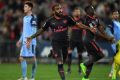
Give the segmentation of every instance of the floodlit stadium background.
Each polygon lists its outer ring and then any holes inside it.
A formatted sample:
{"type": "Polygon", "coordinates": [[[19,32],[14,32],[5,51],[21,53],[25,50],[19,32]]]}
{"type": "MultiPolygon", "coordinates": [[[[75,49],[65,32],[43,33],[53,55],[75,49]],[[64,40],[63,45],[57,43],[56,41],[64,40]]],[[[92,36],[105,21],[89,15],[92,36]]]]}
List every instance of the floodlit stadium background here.
{"type": "MultiPolygon", "coordinates": [[[[0,0],[0,80],[14,80],[18,79],[21,75],[21,71],[20,66],[18,63],[18,58],[20,50],[16,46],[16,42],[18,41],[22,31],[22,20],[24,15],[23,10],[23,4],[25,0],[0,0]]],[[[84,9],[86,5],[92,4],[95,9],[96,13],[100,19],[102,24],[105,26],[105,30],[108,35],[111,35],[109,26],[110,21],[111,21],[108,15],[114,9],[118,9],[120,12],[120,0],[32,0],[33,4],[34,2],[34,7],[33,11],[38,17],[38,29],[43,25],[47,18],[51,16],[51,7],[57,2],[59,2],[64,8],[64,14],[68,14],[71,15],[71,11],[74,7],[79,6],[81,10],[81,16],[84,16],[85,14],[84,9]]],[[[51,48],[50,41],[51,31],[46,31],[43,35],[38,37],[37,40],[38,45],[37,46],[37,51],[38,67],[36,75],[36,80],[60,80],[60,78],[58,74],[57,73],[57,68],[55,64],[55,60],[48,58],[47,56],[49,53],[51,48]],[[45,63],[54,63],[52,64],[43,64],[45,63]]],[[[112,79],[108,78],[109,71],[110,73],[111,64],[112,56],[114,55],[113,51],[111,47],[111,44],[104,40],[100,38],[98,38],[97,41],[99,44],[103,49],[105,56],[105,58],[98,62],[102,63],[103,64],[98,64],[94,66],[92,73],[90,76],[90,79],[93,80],[110,80],[112,79]]],[[[82,77],[78,74],[78,67],[76,63],[77,63],[77,57],[76,48],[73,53],[73,61],[74,65],[72,65],[72,74],[66,76],[67,80],[81,80],[82,77]]],[[[87,55],[86,51],[83,55],[84,59],[88,58],[87,57],[87,55]]],[[[31,66],[30,68],[28,64],[28,74],[30,74],[31,66]]],[[[67,70],[65,64],[65,71],[67,70]]]]}
{"type": "MultiPolygon", "coordinates": [[[[10,62],[17,61],[18,55],[19,57],[19,50],[20,49],[16,48],[16,41],[19,40],[20,34],[21,36],[22,26],[22,19],[24,15],[23,12],[23,4],[25,0],[0,0],[0,62],[10,62]]],[[[39,29],[41,25],[43,25],[47,17],[51,16],[51,9],[52,5],[53,5],[57,2],[61,3],[63,5],[64,9],[64,14],[71,14],[71,10],[75,7],[78,6],[81,8],[81,12],[83,16],[85,14],[83,10],[86,5],[91,4],[93,5],[97,14],[102,21],[103,25],[106,27],[105,31],[108,32],[109,28],[109,24],[110,20],[108,15],[111,11],[111,10],[116,8],[116,9],[120,10],[120,1],[118,0],[33,0],[34,6],[33,12],[38,15],[38,27],[39,29]]],[[[38,59],[44,59],[40,61],[47,62],[47,61],[51,62],[51,60],[46,60],[48,59],[47,56],[51,48],[50,41],[51,31],[46,31],[43,35],[38,37],[37,54],[38,59]]],[[[110,48],[110,43],[107,42],[101,39],[98,40],[100,46],[102,46],[104,50],[104,52],[106,56],[102,62],[109,62],[109,60],[113,55],[113,51],[111,47],[110,48]]],[[[75,59],[77,58],[77,54],[75,49],[73,53],[73,58],[75,59]]],[[[84,57],[86,57],[86,54],[83,54],[84,57]]],[[[107,34],[110,35],[110,33],[107,34]]]]}

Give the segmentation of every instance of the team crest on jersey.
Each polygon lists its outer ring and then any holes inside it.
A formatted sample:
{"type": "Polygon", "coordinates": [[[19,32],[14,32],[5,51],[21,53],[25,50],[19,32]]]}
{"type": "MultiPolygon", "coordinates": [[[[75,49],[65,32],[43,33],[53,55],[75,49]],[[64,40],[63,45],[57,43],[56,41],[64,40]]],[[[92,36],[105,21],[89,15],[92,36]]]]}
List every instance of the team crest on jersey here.
{"type": "Polygon", "coordinates": [[[63,24],[64,22],[66,25],[67,21],[68,20],[63,20],[63,24]]]}
{"type": "Polygon", "coordinates": [[[53,22],[52,25],[55,25],[57,23],[53,22]]]}
{"type": "Polygon", "coordinates": [[[37,24],[36,21],[32,21],[32,24],[36,25],[37,24]]]}

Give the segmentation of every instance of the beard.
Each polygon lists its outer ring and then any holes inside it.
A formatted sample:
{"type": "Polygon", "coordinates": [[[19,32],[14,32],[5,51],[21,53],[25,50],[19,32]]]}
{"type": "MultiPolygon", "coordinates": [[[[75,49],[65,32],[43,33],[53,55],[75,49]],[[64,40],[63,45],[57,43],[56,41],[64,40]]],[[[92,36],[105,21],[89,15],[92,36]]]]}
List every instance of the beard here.
{"type": "Polygon", "coordinates": [[[93,16],[94,14],[94,12],[91,12],[90,15],[93,16]]]}
{"type": "Polygon", "coordinates": [[[63,13],[62,12],[58,13],[56,11],[55,15],[59,17],[62,17],[63,15],[63,13]]]}
{"type": "Polygon", "coordinates": [[[74,19],[75,18],[79,19],[80,17],[80,15],[72,15],[74,19]]]}

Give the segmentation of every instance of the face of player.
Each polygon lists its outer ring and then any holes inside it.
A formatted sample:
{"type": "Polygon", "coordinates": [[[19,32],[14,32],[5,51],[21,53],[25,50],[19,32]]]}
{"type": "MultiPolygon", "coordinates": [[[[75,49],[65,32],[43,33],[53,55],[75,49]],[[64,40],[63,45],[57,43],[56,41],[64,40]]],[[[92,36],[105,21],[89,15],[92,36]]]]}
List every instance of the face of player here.
{"type": "Polygon", "coordinates": [[[116,20],[119,19],[119,12],[117,11],[115,12],[113,12],[112,18],[116,20]]]}
{"type": "Polygon", "coordinates": [[[63,10],[61,5],[57,6],[56,6],[54,10],[54,14],[59,17],[62,17],[63,15],[63,10]]]}
{"type": "Polygon", "coordinates": [[[94,14],[94,9],[91,7],[90,7],[87,12],[88,15],[93,16],[94,14]]]}
{"type": "Polygon", "coordinates": [[[81,10],[78,9],[74,10],[72,14],[74,18],[75,17],[80,17],[80,11],[81,10]]]}
{"type": "Polygon", "coordinates": [[[24,13],[26,14],[30,12],[31,11],[31,7],[29,7],[26,3],[24,6],[24,13]]]}

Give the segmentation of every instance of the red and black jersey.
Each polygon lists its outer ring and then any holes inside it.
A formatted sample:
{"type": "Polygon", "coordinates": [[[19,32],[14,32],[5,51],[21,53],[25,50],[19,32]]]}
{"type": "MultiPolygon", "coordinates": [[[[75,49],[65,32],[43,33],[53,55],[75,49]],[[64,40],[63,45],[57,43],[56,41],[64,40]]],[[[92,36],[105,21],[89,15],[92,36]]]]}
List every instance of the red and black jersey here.
{"type": "Polygon", "coordinates": [[[71,17],[67,16],[64,16],[59,19],[58,19],[53,16],[54,17],[52,17],[46,21],[45,25],[41,28],[44,30],[46,30],[50,27],[53,33],[52,34],[52,40],[62,41],[67,40],[68,40],[68,27],[72,26],[76,24],[77,23],[73,21],[71,17]]]}
{"type": "Polygon", "coordinates": [[[94,17],[87,15],[84,17],[84,24],[90,27],[98,27],[99,25],[99,19],[96,17],[94,17]]]}
{"type": "MultiPolygon", "coordinates": [[[[75,24],[73,27],[72,25],[72,31],[71,40],[76,41],[80,41],[82,36],[82,29],[78,28],[75,24]]],[[[82,18],[80,18],[74,19],[73,17],[74,21],[79,23],[83,23],[83,22],[82,18]]]]}
{"type": "MultiPolygon", "coordinates": [[[[96,17],[92,17],[88,15],[84,17],[84,24],[92,28],[94,28],[92,27],[98,28],[100,24],[99,23],[99,19],[96,17]]],[[[88,39],[85,41],[89,41],[94,39],[95,35],[95,33],[93,33],[89,30],[84,30],[83,33],[84,39],[88,39]]]]}

